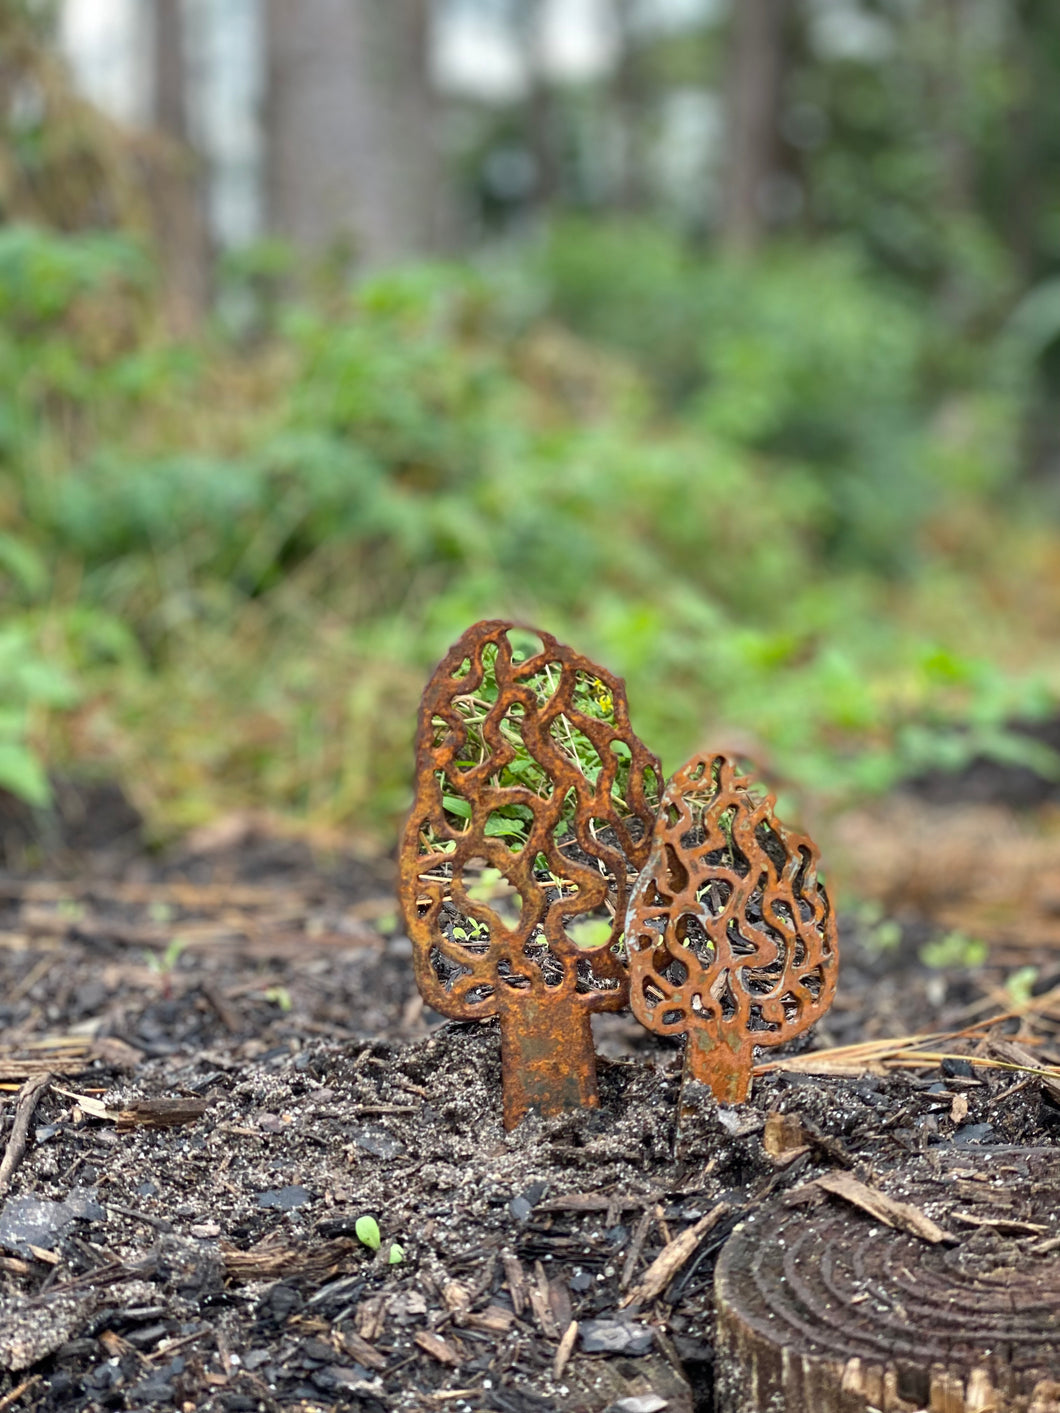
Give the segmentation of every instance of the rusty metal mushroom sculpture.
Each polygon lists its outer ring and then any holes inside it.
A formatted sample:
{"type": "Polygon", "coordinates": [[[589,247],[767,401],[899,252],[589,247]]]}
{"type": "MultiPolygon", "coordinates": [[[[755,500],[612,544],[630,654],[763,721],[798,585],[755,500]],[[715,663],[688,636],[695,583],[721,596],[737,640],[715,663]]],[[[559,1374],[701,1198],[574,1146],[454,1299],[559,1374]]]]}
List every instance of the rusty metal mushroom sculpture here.
{"type": "Polygon", "coordinates": [[[755,791],[752,784],[725,755],[697,755],[674,776],[663,795],[648,863],[634,889],[627,917],[632,1009],[643,1024],[657,1033],[686,1036],[685,1077],[708,1085],[722,1103],[742,1102],[748,1094],[755,1047],[780,1045],[805,1029],[829,1008],[835,992],[838,958],[835,918],[827,893],[817,877],[818,852],[809,838],[785,829],[774,816],[774,798],[755,791]]]}
{"type": "Polygon", "coordinates": [[[469,629],[442,660],[423,694],[417,736],[415,798],[401,844],[399,890],[421,992],[429,1006],[458,1020],[500,1017],[504,1122],[511,1129],[532,1109],[546,1115],[598,1102],[590,1013],[626,1007],[629,985],[621,938],[632,884],[647,857],[661,776],[658,762],[631,731],[623,682],[548,635],[500,621],[485,621],[469,629]]]}

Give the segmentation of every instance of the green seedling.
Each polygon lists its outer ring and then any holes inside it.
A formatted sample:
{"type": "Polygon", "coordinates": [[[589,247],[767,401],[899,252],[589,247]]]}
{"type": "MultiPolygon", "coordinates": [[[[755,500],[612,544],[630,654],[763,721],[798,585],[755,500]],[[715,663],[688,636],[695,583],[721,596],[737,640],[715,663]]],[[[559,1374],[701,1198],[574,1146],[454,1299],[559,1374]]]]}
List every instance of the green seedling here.
{"type": "Polygon", "coordinates": [[[986,961],[988,954],[987,944],[982,940],[970,937],[959,931],[952,931],[924,945],[919,952],[920,960],[928,967],[939,970],[959,967],[970,968],[980,966],[986,961]]]}
{"type": "Polygon", "coordinates": [[[284,1015],[288,1014],[293,1009],[293,1001],[287,988],[283,986],[275,986],[267,989],[264,994],[267,1001],[277,1006],[284,1015]]]}
{"type": "Polygon", "coordinates": [[[856,909],[857,920],[865,934],[868,945],[881,952],[892,951],[900,945],[902,938],[902,929],[900,924],[892,918],[886,917],[882,905],[873,900],[860,903],[856,909]]]}
{"type": "Polygon", "coordinates": [[[1028,965],[1019,968],[1010,974],[1005,980],[1005,990],[1013,1006],[1017,1008],[1027,1004],[1031,999],[1034,986],[1038,978],[1038,968],[1032,965],[1028,965]]]}
{"type": "Polygon", "coordinates": [[[163,953],[149,952],[144,953],[144,959],[147,966],[159,979],[163,997],[169,999],[171,992],[171,977],[187,944],[186,939],[178,934],[173,937],[163,953]]]}
{"type": "Polygon", "coordinates": [[[187,944],[187,940],[178,934],[174,936],[162,954],[151,952],[146,953],[145,957],[148,967],[158,975],[167,975],[174,971],[187,944]]]}
{"type": "MultiPolygon", "coordinates": [[[[381,1251],[382,1241],[380,1229],[375,1219],[369,1215],[365,1215],[358,1218],[355,1224],[355,1232],[358,1239],[372,1251],[377,1252],[381,1251]]],[[[398,1243],[392,1243],[389,1247],[387,1258],[387,1264],[392,1265],[399,1264],[405,1260],[405,1254],[403,1249],[398,1243]]]]}
{"type": "Polygon", "coordinates": [[[378,1251],[381,1246],[381,1235],[379,1227],[375,1219],[367,1214],[357,1219],[355,1225],[355,1234],[362,1243],[374,1251],[378,1251]]]}

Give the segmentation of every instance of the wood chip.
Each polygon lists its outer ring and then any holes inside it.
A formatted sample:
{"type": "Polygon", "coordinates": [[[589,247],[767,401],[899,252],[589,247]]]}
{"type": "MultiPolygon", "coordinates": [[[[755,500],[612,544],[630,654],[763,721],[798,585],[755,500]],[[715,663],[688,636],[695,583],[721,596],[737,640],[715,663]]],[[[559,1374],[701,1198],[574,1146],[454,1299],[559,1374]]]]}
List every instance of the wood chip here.
{"type": "Polygon", "coordinates": [[[52,1265],[59,1265],[61,1258],[59,1253],[27,1242],[27,1247],[34,1259],[45,1264],[52,1265]]]}
{"type": "Polygon", "coordinates": [[[536,1261],[535,1266],[535,1279],[529,1283],[528,1290],[529,1303],[543,1335],[547,1339],[558,1339],[560,1335],[559,1328],[554,1316],[551,1303],[549,1283],[541,1261],[536,1261]]]}
{"type": "MultiPolygon", "coordinates": [[[[303,1277],[321,1280],[335,1275],[349,1266],[351,1254],[359,1254],[362,1249],[357,1242],[343,1237],[308,1248],[263,1243],[246,1251],[222,1247],[225,1273],[229,1279],[242,1283],[260,1280],[303,1277]]],[[[370,1339],[376,1335],[366,1335],[358,1320],[358,1328],[363,1338],[370,1339]]]]}
{"type": "Polygon", "coordinates": [[[206,1111],[209,1103],[205,1098],[189,1097],[176,1099],[153,1098],[134,1101],[129,1105],[118,1110],[114,1116],[114,1121],[119,1131],[140,1127],[165,1128],[180,1126],[197,1121],[206,1111]]]}
{"type": "Polygon", "coordinates": [[[729,1203],[721,1202],[684,1232],[669,1243],[647,1269],[640,1283],[631,1290],[622,1301],[622,1306],[647,1303],[661,1293],[695,1250],[703,1236],[713,1228],[731,1209],[729,1203]]]}
{"type": "Polygon", "coordinates": [[[572,1305],[569,1285],[564,1278],[555,1276],[548,1281],[549,1304],[557,1330],[565,1330],[572,1319],[572,1305]]]}
{"type": "Polygon", "coordinates": [[[579,1326],[577,1321],[571,1320],[567,1326],[557,1348],[553,1364],[553,1378],[556,1382],[560,1380],[573,1351],[578,1334],[579,1326]]]}
{"type": "Polygon", "coordinates": [[[109,1356],[117,1359],[131,1355],[143,1363],[143,1356],[131,1343],[109,1329],[105,1329],[97,1337],[109,1356]]]}
{"type": "Polygon", "coordinates": [[[442,1301],[449,1312],[457,1312],[467,1309],[471,1302],[471,1296],[467,1287],[456,1280],[444,1283],[441,1290],[442,1301]]]}
{"type": "Polygon", "coordinates": [[[969,1109],[968,1097],[964,1092],[953,1094],[950,1111],[950,1118],[956,1124],[960,1124],[967,1116],[969,1109]]]}
{"type": "Polygon", "coordinates": [[[517,1257],[508,1252],[503,1252],[502,1257],[507,1285],[516,1317],[520,1317],[526,1308],[527,1302],[527,1281],[520,1262],[517,1257]]]}
{"type": "Polygon", "coordinates": [[[798,1115],[771,1111],[766,1116],[762,1140],[765,1151],[780,1166],[786,1166],[810,1149],[802,1123],[798,1115]]]}
{"type": "Polygon", "coordinates": [[[454,1347],[440,1336],[430,1331],[423,1330],[415,1332],[414,1339],[415,1343],[429,1355],[441,1363],[454,1367],[460,1366],[461,1357],[454,1347]]]}
{"type": "Polygon", "coordinates": [[[358,1334],[351,1330],[337,1331],[337,1336],[343,1350],[364,1367],[378,1371],[385,1369],[388,1359],[358,1334]]]}
{"type": "Polygon", "coordinates": [[[932,1243],[956,1242],[957,1238],[940,1227],[922,1211],[911,1204],[901,1202],[860,1181],[848,1172],[837,1172],[824,1175],[803,1187],[817,1188],[847,1201],[888,1226],[902,1231],[932,1243]]]}
{"type": "Polygon", "coordinates": [[[620,1289],[627,1289],[634,1276],[635,1270],[654,1217],[654,1212],[649,1208],[642,1215],[635,1230],[623,1267],[620,1279],[620,1289]]]}
{"type": "Polygon", "coordinates": [[[460,1326],[486,1333],[506,1333],[513,1325],[516,1317],[513,1311],[501,1306],[491,1304],[482,1312],[469,1312],[460,1316],[457,1322],[460,1326]]]}
{"type": "Polygon", "coordinates": [[[368,1297],[358,1305],[355,1317],[357,1332],[364,1341],[371,1342],[377,1339],[383,1330],[389,1302],[389,1297],[383,1293],[368,1297]]]}
{"type": "Polygon", "coordinates": [[[79,1108],[89,1116],[114,1123],[121,1132],[140,1127],[159,1128],[170,1128],[197,1121],[206,1111],[209,1101],[199,1097],[177,1098],[147,1098],[135,1100],[124,1106],[113,1107],[95,1098],[56,1086],[56,1092],[75,1100],[79,1108]]]}

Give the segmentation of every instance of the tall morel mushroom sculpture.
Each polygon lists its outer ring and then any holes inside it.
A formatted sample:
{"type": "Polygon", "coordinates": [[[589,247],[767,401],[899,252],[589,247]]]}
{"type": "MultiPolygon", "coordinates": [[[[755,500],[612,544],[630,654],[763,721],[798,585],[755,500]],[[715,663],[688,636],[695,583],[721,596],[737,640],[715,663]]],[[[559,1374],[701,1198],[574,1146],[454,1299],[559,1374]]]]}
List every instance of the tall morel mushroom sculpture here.
{"type": "Polygon", "coordinates": [[[621,937],[632,884],[647,858],[661,779],[659,763],[631,731],[623,682],[548,635],[498,620],[478,623],[464,634],[438,666],[423,695],[417,732],[415,797],[401,844],[399,890],[421,994],[436,1011],[460,1020],[500,1017],[504,1124],[511,1129],[532,1109],[546,1115],[598,1103],[590,1014],[627,1006],[629,984],[621,937]]]}
{"type": "Polygon", "coordinates": [[[725,755],[698,755],[675,774],[664,793],[654,831],[649,860],[634,889],[627,916],[632,1008],[643,1024],[657,1033],[686,1036],[684,1077],[708,1085],[720,1102],[735,1103],[747,1099],[755,1048],[779,1045],[805,1029],[828,1009],[835,993],[838,959],[836,924],[828,895],[817,876],[818,853],[811,839],[784,828],[774,816],[774,797],[760,793],[725,755]]]}

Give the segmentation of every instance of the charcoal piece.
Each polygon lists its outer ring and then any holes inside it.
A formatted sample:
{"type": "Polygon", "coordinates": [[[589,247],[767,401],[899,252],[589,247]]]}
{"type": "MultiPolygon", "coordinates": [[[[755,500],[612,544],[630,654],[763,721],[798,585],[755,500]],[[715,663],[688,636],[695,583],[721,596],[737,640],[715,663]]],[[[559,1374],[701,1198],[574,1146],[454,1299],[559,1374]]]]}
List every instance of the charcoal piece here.
{"type": "Polygon", "coordinates": [[[314,1194],[304,1187],[296,1185],[292,1185],[279,1189],[269,1190],[259,1193],[256,1200],[259,1207],[268,1208],[274,1208],[283,1211],[290,1211],[306,1204],[314,1199],[314,1194]]]}
{"type": "Polygon", "coordinates": [[[654,1335],[651,1328],[633,1321],[603,1318],[587,1321],[580,1327],[579,1336],[583,1352],[591,1353],[623,1354],[633,1356],[647,1354],[652,1347],[654,1335]]]}

